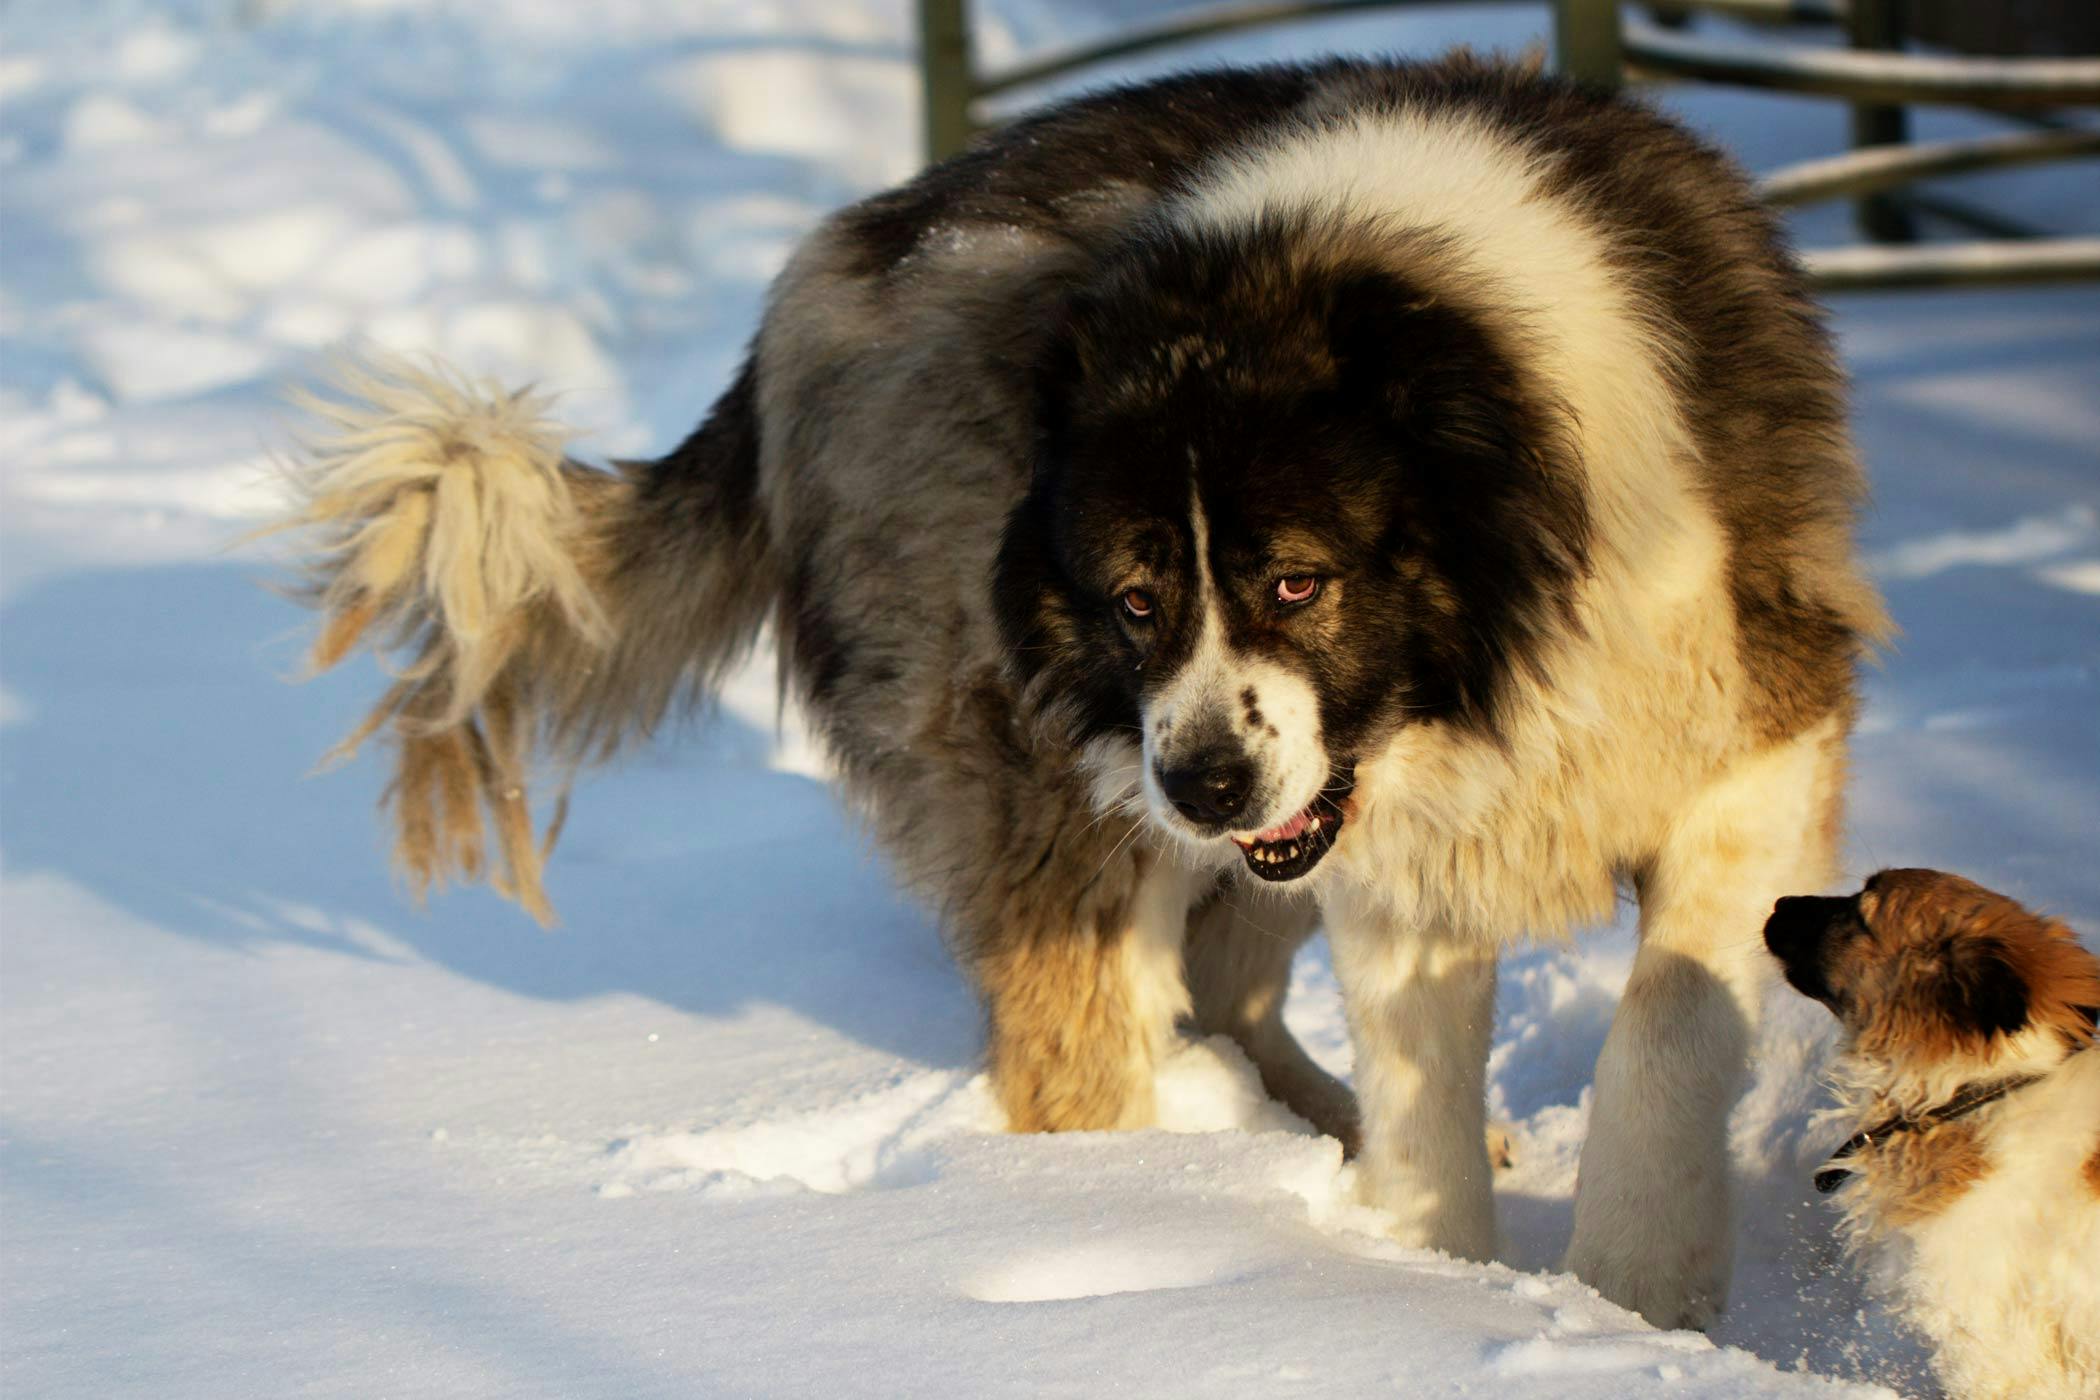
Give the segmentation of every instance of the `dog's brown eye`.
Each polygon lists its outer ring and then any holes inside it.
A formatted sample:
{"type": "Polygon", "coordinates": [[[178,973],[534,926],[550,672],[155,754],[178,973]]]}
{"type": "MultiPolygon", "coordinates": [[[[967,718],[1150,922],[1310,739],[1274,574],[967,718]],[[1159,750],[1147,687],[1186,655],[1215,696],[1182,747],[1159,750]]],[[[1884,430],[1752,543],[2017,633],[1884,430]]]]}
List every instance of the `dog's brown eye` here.
{"type": "Polygon", "coordinates": [[[1144,590],[1134,588],[1125,591],[1121,598],[1121,603],[1127,615],[1135,619],[1148,619],[1155,613],[1155,603],[1153,597],[1144,590]]]}
{"type": "Polygon", "coordinates": [[[1287,605],[1296,605],[1310,601],[1319,591],[1321,580],[1316,576],[1308,575],[1284,576],[1277,581],[1275,595],[1278,602],[1287,605]]]}

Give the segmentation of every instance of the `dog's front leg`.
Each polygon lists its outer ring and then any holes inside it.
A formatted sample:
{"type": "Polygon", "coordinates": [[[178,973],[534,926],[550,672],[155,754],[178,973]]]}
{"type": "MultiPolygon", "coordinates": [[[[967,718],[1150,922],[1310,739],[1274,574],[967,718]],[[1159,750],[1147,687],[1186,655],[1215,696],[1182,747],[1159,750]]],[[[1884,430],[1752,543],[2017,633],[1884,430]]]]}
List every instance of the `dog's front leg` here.
{"type": "Polygon", "coordinates": [[[976,934],[971,967],[987,1002],[992,1086],[1014,1132],[1137,1129],[1155,1123],[1153,1076],[1157,1061],[1189,1005],[1182,964],[1182,944],[1194,877],[1191,871],[1148,853],[1130,861],[1138,875],[1125,895],[1106,902],[1069,898],[1069,890],[1031,890],[1007,901],[1006,917],[976,934]]]}
{"type": "Polygon", "coordinates": [[[1358,1177],[1365,1202],[1393,1213],[1399,1242],[1481,1261],[1493,1257],[1496,1244],[1491,1169],[1485,1141],[1485,1069],[1491,1034],[1496,971],[1495,944],[1442,930],[1401,928],[1375,900],[1350,895],[1323,908],[1354,1045],[1355,1083],[1363,1125],[1358,1177]]]}
{"type": "Polygon", "coordinates": [[[1759,932],[1778,895],[1819,889],[1830,877],[1843,737],[1833,723],[1747,761],[1682,808],[1640,880],[1640,948],[1598,1064],[1566,1266],[1605,1295],[1663,1327],[1705,1327],[1725,1302],[1733,1249],[1726,1119],[1739,1092],[1766,971],[1759,932]]]}

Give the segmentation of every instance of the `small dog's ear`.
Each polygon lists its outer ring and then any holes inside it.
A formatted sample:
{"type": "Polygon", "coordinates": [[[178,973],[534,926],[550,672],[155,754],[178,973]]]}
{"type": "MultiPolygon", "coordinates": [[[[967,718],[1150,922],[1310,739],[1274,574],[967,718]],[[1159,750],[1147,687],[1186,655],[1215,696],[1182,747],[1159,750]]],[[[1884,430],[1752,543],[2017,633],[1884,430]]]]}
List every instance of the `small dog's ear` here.
{"type": "Polygon", "coordinates": [[[1959,1025],[1986,1039],[1995,1034],[2012,1035],[2027,1026],[2031,999],[2024,979],[2008,959],[2003,945],[1994,938],[1957,938],[1949,945],[1946,975],[1946,1009],[1959,1025]]]}

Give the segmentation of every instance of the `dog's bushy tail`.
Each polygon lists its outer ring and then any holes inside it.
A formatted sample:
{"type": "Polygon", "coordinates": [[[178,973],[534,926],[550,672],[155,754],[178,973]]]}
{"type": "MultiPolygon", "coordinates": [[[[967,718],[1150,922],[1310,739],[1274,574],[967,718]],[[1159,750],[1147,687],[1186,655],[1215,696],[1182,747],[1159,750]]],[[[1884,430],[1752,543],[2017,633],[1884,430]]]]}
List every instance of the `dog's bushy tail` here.
{"type": "Polygon", "coordinates": [[[487,879],[544,923],[553,922],[541,877],[575,768],[650,732],[670,711],[708,696],[718,675],[750,648],[779,589],[756,492],[757,438],[749,364],[696,434],[665,460],[601,471],[572,462],[543,397],[469,381],[437,367],[389,363],[343,371],[335,394],[300,396],[320,426],[289,471],[296,503],[276,528],[307,527],[312,541],[300,594],[323,615],[310,660],[318,673],[369,645],[393,679],[376,705],[330,757],[346,757],[377,736],[392,742],[396,770],[386,794],[397,862],[419,895],[454,878],[487,879]],[[535,834],[528,780],[553,767],[563,790],[543,836],[535,834]]]}

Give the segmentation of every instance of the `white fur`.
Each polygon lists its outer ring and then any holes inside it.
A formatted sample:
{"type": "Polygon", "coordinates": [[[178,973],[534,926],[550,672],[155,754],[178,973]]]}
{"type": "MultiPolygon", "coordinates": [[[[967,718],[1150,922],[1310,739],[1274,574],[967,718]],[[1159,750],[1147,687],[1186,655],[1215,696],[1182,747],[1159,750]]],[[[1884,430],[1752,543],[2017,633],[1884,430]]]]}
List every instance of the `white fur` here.
{"type": "Polygon", "coordinates": [[[1241,656],[1227,695],[1235,699],[1243,692],[1253,692],[1265,726],[1256,730],[1240,724],[1243,740],[1265,777],[1261,789],[1270,798],[1260,810],[1248,810],[1240,824],[1241,833],[1250,835],[1288,820],[1313,802],[1330,779],[1331,767],[1323,740],[1317,692],[1303,675],[1263,658],[1241,656]],[[1267,732],[1267,725],[1276,728],[1274,737],[1267,732]]]}
{"type": "Polygon", "coordinates": [[[1486,1148],[1484,1082],[1493,1018],[1496,965],[1494,945],[1439,929],[1396,936],[1385,920],[1385,905],[1346,894],[1323,905],[1337,977],[1344,991],[1356,1066],[1355,1086],[1365,1113],[1358,1179],[1366,1198],[1394,1213],[1398,1241],[1483,1261],[1494,1256],[1496,1241],[1490,1164],[1486,1148]]]}
{"type": "Polygon", "coordinates": [[[565,432],[548,419],[545,399],[404,361],[341,366],[337,384],[346,397],[294,396],[328,428],[305,443],[303,459],[287,471],[295,507],[272,528],[310,531],[309,598],[326,616],[311,654],[315,670],[327,670],[359,645],[394,659],[392,686],[329,757],[344,759],[381,731],[396,742],[396,778],[386,799],[396,810],[396,860],[420,894],[457,874],[490,880],[545,924],[554,921],[539,875],[547,840],[536,839],[525,789],[542,736],[536,722],[519,723],[522,696],[540,681],[553,654],[584,671],[614,643],[616,631],[596,581],[579,559],[591,521],[564,453],[565,432]]]}
{"type": "Polygon", "coordinates": [[[2085,1166],[2100,1149],[2100,1050],[2065,1059],[2062,1043],[2053,1031],[2030,1031],[1980,1077],[1973,1066],[1955,1065],[1906,1085],[1886,1085],[1853,1063],[1839,1066],[1848,1122],[1880,1117],[1894,1101],[1914,1111],[1948,1101],[1963,1079],[2051,1071],[2046,1078],[1974,1113],[1965,1121],[1979,1131],[1988,1171],[1947,1208],[1922,1220],[1897,1225],[1883,1219],[1883,1208],[1897,1204],[1857,1177],[1839,1194],[1848,1237],[1907,1320],[1935,1344],[1935,1367],[1950,1394],[1964,1400],[2093,1400],[2100,1395],[2100,1195],[2085,1166]]]}
{"type": "Polygon", "coordinates": [[[1680,466],[1693,451],[1667,375],[1669,357],[1607,265],[1605,242],[1580,211],[1547,196],[1539,180],[1548,158],[1469,116],[1402,111],[1352,116],[1314,129],[1300,129],[1251,154],[1237,155],[1208,168],[1173,216],[1195,226],[1244,224],[1266,215],[1304,210],[1378,221],[1439,236],[1437,263],[1473,285],[1474,309],[1499,321],[1522,344],[1527,368],[1574,411],[1583,458],[1592,465],[1591,500],[1600,544],[1607,552],[1629,547],[1640,560],[1684,530],[1703,536],[1709,524],[1680,466]]]}
{"type": "MultiPolygon", "coordinates": [[[[1143,877],[1132,908],[1130,925],[1120,943],[1123,983],[1129,998],[1132,1022],[1140,1032],[1131,1050],[1133,1081],[1148,1086],[1176,1033],[1176,1023],[1190,1013],[1191,1003],[1183,968],[1183,945],[1190,907],[1199,881],[1197,872],[1167,851],[1156,854],[1143,877]]],[[[1120,1129],[1152,1127],[1156,1112],[1149,1094],[1141,1094],[1128,1103],[1120,1129]]]]}
{"type": "Polygon", "coordinates": [[[1641,943],[1631,975],[1598,1065],[1567,1266],[1610,1296],[1643,1312],[1703,1325],[1726,1298],[1732,1236],[1725,1122],[1736,1095],[1767,972],[1759,931],[1779,894],[1821,887],[1830,876],[1816,799],[1832,790],[1831,756],[1840,733],[1834,719],[1814,732],[1743,762],[1679,808],[1641,885],[1641,943]]]}

